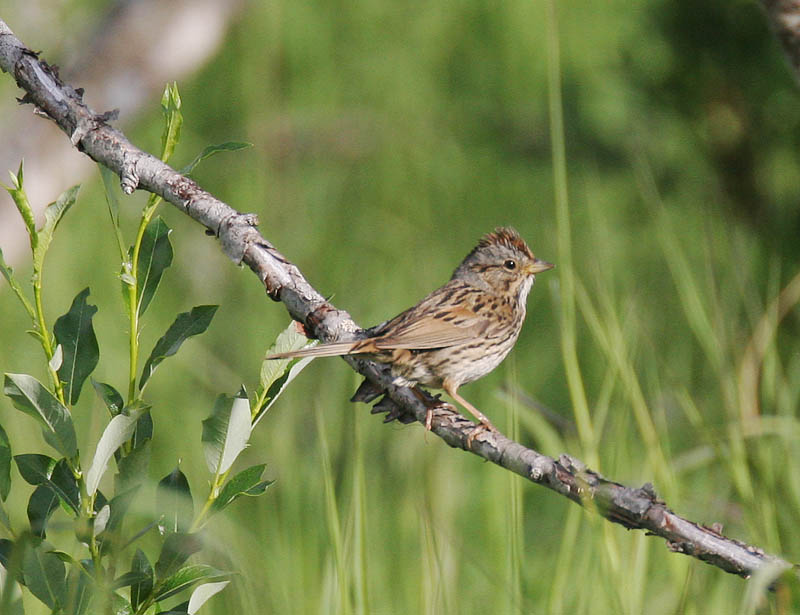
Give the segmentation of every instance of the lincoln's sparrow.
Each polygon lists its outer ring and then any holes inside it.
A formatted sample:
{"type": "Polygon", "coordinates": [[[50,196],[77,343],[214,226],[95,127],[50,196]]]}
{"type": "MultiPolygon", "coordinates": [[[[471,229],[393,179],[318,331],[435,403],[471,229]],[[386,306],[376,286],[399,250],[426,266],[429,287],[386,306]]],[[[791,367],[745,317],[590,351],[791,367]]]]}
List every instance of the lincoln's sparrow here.
{"type": "MultiPolygon", "coordinates": [[[[395,386],[413,386],[417,383],[444,390],[480,421],[480,425],[470,434],[469,442],[483,429],[495,430],[487,417],[457,393],[460,385],[473,381],[489,373],[504,359],[516,342],[526,313],[526,300],[535,280],[535,274],[551,269],[554,265],[536,258],[515,229],[498,227],[495,232],[486,234],[456,269],[449,282],[394,318],[367,331],[367,338],[355,341],[329,343],[302,350],[272,355],[266,358],[273,359],[295,357],[363,354],[376,361],[390,364],[395,386]]],[[[433,409],[429,407],[425,427],[430,429],[433,409]]]]}

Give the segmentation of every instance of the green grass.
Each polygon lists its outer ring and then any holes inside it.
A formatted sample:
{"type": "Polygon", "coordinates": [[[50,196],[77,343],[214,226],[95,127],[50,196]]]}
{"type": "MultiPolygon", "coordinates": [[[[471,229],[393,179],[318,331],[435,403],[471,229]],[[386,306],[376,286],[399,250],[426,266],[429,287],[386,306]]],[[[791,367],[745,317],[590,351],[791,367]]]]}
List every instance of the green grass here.
{"type": "MultiPolygon", "coordinates": [[[[529,317],[512,359],[462,392],[507,432],[546,454],[570,453],[612,479],[635,486],[650,481],[676,512],[701,523],[722,522],[727,534],[796,561],[800,550],[800,424],[800,361],[795,194],[800,165],[794,141],[797,93],[775,45],[763,44],[755,58],[719,54],[724,45],[768,35],[747,3],[712,3],[698,33],[713,31],[716,16],[724,17],[726,41],[685,40],[667,24],[687,19],[683,3],[648,2],[635,12],[621,2],[591,8],[554,3],[365,3],[355,6],[296,3],[249,7],[216,58],[181,89],[185,116],[183,140],[172,160],[180,167],[208,144],[232,139],[253,141],[256,148],[208,160],[196,173],[199,182],[237,209],[259,213],[262,233],[301,268],[313,285],[363,325],[375,324],[405,308],[446,279],[480,235],[501,224],[514,224],[539,255],[559,266],[540,277],[529,301],[529,317]],[[736,174],[751,176],[761,198],[754,202],[731,188],[736,174]],[[747,127],[752,143],[737,142],[732,117],[747,127]],[[560,417],[550,421],[527,402],[531,397],[560,417]],[[731,171],[736,151],[750,163],[743,171],[731,171]]],[[[204,612],[315,613],[789,613],[800,609],[796,582],[775,593],[668,550],[662,541],[612,525],[566,500],[443,444],[417,426],[384,425],[363,406],[346,402],[358,383],[342,361],[319,360],[306,370],[260,423],[238,467],[265,461],[274,484],[263,498],[244,498],[212,523],[207,559],[242,573],[204,612]]],[[[150,476],[155,482],[181,461],[197,499],[207,487],[199,427],[218,393],[255,388],[261,356],[288,319],[248,271],[237,271],[201,229],[178,212],[164,207],[176,254],[141,338],[148,350],[177,313],[198,304],[222,304],[209,332],[188,344],[147,386],[156,428],[150,476]]],[[[58,232],[48,260],[44,299],[50,322],[66,310],[76,291],[90,284],[101,351],[100,379],[125,387],[127,368],[115,240],[109,231],[99,178],[87,184],[58,232]]],[[[0,369],[45,375],[10,290],[0,288],[0,369]]],[[[0,401],[0,419],[18,453],[39,451],[39,430],[0,401]]],[[[105,423],[101,404],[85,394],[76,414],[80,446],[92,451],[105,423]]],[[[158,149],[158,100],[148,115],[125,131],[144,149],[158,149]]],[[[27,491],[15,484],[9,506],[13,522],[24,526],[27,491]]],[[[129,233],[141,198],[122,202],[129,233]]],[[[65,515],[59,536],[72,540],[65,515]]],[[[12,203],[0,195],[3,220],[12,203]]],[[[4,75],[0,92],[14,96],[4,75]]]]}

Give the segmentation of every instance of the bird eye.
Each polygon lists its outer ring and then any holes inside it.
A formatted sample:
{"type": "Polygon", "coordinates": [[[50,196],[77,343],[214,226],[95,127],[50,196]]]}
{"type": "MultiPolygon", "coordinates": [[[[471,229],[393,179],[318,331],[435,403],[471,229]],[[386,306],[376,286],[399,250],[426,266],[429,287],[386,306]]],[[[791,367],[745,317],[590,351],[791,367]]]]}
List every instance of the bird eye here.
{"type": "Polygon", "coordinates": [[[517,265],[515,261],[511,259],[508,259],[504,261],[503,265],[507,270],[511,271],[515,269],[517,265]]]}

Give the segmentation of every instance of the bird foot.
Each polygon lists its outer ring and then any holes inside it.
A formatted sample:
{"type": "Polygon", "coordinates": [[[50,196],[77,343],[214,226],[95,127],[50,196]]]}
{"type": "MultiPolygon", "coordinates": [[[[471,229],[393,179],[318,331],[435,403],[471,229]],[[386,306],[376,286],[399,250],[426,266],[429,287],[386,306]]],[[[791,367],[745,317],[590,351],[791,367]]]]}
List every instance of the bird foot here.
{"type": "Polygon", "coordinates": [[[432,427],[432,421],[435,410],[442,410],[454,413],[458,413],[456,408],[451,404],[440,400],[440,394],[437,394],[434,398],[434,402],[428,406],[426,412],[425,427],[426,431],[430,431],[432,427]]]}
{"type": "Polygon", "coordinates": [[[450,412],[457,412],[454,406],[440,399],[441,394],[432,395],[416,387],[411,390],[419,400],[426,406],[425,427],[426,431],[432,430],[432,422],[435,410],[444,410],[450,412]]]}
{"type": "Polygon", "coordinates": [[[471,430],[467,438],[466,449],[469,450],[472,448],[472,443],[478,435],[484,432],[492,432],[497,433],[498,431],[491,422],[486,421],[478,424],[471,430]]]}

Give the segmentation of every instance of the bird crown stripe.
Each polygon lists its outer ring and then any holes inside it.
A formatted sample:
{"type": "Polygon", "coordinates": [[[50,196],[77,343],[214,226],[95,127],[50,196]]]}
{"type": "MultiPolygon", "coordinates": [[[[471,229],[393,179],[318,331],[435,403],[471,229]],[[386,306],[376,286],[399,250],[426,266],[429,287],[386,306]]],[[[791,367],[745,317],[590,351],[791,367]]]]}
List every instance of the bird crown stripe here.
{"type": "Polygon", "coordinates": [[[493,245],[501,244],[526,254],[532,260],[534,256],[530,249],[515,229],[511,227],[499,227],[493,232],[489,233],[482,237],[477,248],[487,247],[493,245]]]}

